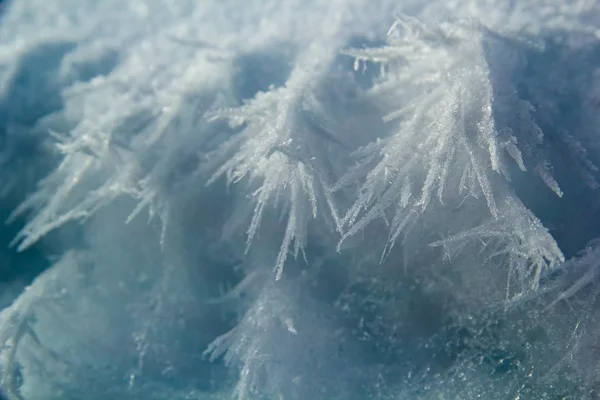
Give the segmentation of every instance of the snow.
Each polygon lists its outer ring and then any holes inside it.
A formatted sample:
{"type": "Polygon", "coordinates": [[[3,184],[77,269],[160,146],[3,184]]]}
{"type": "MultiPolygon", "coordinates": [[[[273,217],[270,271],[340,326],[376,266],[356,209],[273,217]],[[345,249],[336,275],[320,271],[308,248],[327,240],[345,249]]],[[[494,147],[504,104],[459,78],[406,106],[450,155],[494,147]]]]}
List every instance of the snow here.
{"type": "Polygon", "coordinates": [[[600,180],[600,3],[590,0],[487,1],[339,0],[207,0],[57,1],[11,0],[0,10],[0,216],[8,220],[0,235],[0,394],[11,400],[98,399],[509,399],[596,398],[598,394],[598,333],[600,180]]]}

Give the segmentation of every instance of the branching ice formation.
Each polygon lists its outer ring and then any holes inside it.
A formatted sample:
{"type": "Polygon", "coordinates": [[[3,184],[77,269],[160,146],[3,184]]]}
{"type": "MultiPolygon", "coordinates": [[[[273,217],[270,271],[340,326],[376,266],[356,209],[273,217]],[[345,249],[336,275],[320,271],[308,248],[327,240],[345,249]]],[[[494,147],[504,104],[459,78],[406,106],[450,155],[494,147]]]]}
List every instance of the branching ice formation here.
{"type": "MultiPolygon", "coordinates": [[[[483,27],[467,23],[445,24],[436,29],[429,29],[417,21],[409,18],[396,22],[388,33],[388,46],[380,49],[348,50],[348,54],[356,58],[355,69],[359,68],[361,62],[372,61],[383,63],[387,78],[373,89],[373,96],[383,96],[388,103],[397,99],[399,109],[384,116],[386,121],[401,120],[399,133],[364,150],[368,158],[364,166],[356,169],[353,174],[365,173],[366,179],[356,201],[343,220],[350,228],[344,237],[353,235],[392,206],[397,209],[391,225],[390,243],[394,242],[406,225],[406,220],[426,210],[434,195],[443,204],[445,192],[450,192],[449,196],[483,196],[493,217],[498,219],[499,213],[496,197],[507,193],[496,193],[502,186],[492,184],[492,173],[497,173],[510,180],[507,166],[503,158],[510,157],[522,171],[527,169],[517,139],[511,132],[518,130],[526,148],[530,149],[541,142],[543,134],[527,112],[527,103],[514,98],[516,89],[510,87],[511,80],[494,77],[486,49],[514,45],[505,38],[493,34],[483,27]],[[518,126],[497,126],[498,119],[516,121],[509,124],[518,126]],[[373,167],[372,153],[377,153],[381,160],[373,167]]],[[[557,195],[562,196],[561,190],[549,171],[549,162],[534,161],[533,169],[557,195]]],[[[503,52],[502,74],[510,76],[511,49],[503,52]]]]}

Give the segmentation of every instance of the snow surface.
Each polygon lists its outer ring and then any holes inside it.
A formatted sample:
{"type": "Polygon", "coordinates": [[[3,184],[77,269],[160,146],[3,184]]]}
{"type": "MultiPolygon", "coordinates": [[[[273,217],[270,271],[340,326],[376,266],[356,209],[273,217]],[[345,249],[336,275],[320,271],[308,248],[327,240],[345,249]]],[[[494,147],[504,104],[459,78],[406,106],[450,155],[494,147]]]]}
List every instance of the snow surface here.
{"type": "Polygon", "coordinates": [[[600,194],[600,4],[595,0],[394,0],[53,0],[16,0],[0,3],[0,217],[8,222],[0,230],[0,396],[21,400],[192,399],[281,400],[389,399],[592,400],[600,397],[600,194]]]}

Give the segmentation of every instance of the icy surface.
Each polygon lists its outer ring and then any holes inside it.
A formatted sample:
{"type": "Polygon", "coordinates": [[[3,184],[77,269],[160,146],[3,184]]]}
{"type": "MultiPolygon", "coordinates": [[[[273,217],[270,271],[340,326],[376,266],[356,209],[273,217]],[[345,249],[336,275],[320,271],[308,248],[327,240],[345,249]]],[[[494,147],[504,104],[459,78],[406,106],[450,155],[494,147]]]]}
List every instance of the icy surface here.
{"type": "Polygon", "coordinates": [[[486,0],[130,0],[14,0],[0,3],[0,218],[8,222],[0,230],[0,400],[192,399],[279,400],[391,399],[594,400],[600,396],[600,192],[600,4],[595,0],[490,1],[486,0]]]}

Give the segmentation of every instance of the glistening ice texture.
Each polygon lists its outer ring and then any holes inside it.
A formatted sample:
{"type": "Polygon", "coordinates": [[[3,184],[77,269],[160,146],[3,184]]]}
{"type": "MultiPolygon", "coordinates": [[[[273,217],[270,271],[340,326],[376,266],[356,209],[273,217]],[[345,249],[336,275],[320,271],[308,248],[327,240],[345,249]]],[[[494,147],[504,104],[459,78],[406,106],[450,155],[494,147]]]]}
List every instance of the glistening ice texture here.
{"type": "Polygon", "coordinates": [[[600,397],[600,190],[600,4],[595,0],[452,1],[390,0],[12,0],[0,6],[0,216],[8,222],[0,231],[0,391],[9,400],[203,399],[334,400],[390,399],[591,400],[600,397]]]}

